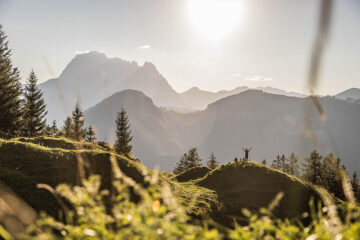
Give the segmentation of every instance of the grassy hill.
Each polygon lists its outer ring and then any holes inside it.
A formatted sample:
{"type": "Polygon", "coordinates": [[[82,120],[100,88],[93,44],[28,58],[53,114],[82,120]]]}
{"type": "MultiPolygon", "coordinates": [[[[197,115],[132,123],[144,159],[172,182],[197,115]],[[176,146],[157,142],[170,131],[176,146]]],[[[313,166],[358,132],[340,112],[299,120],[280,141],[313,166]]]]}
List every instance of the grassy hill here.
{"type": "Polygon", "coordinates": [[[222,206],[217,216],[219,221],[229,225],[236,219],[241,222],[245,219],[242,216],[242,209],[245,208],[255,213],[261,208],[267,207],[280,191],[285,194],[273,214],[281,218],[299,218],[305,212],[309,210],[309,202],[312,198],[316,201],[321,199],[320,194],[320,189],[304,182],[299,179],[255,162],[242,162],[238,163],[229,163],[211,172],[203,178],[196,181],[196,185],[204,187],[216,191],[219,201],[222,206]]]}
{"type": "Polygon", "coordinates": [[[83,161],[85,171],[85,175],[98,174],[102,176],[102,188],[110,189],[112,178],[111,164],[109,160],[110,155],[113,154],[116,158],[119,166],[124,173],[140,184],[144,181],[141,164],[137,162],[107,151],[102,147],[96,144],[74,142],[67,139],[38,137],[40,138],[21,138],[9,140],[4,140],[0,139],[0,180],[10,187],[13,191],[30,204],[35,209],[39,211],[44,210],[53,215],[57,215],[58,205],[53,196],[47,191],[36,187],[38,183],[48,184],[52,187],[56,187],[59,183],[66,183],[72,185],[77,184],[80,180],[78,165],[78,161],[83,161]]]}
{"type": "Polygon", "coordinates": [[[175,176],[173,179],[178,181],[179,182],[185,182],[193,180],[204,177],[207,173],[211,171],[212,170],[207,167],[193,167],[175,176]]]}
{"type": "MultiPolygon", "coordinates": [[[[211,217],[220,223],[226,225],[232,225],[235,219],[241,222],[245,222],[241,212],[244,207],[256,213],[262,207],[267,207],[278,192],[283,192],[284,196],[274,214],[283,218],[297,218],[304,212],[308,210],[308,203],[311,198],[320,199],[318,189],[296,178],[254,162],[246,163],[230,163],[212,171],[205,167],[192,168],[177,176],[167,173],[159,173],[160,183],[168,182],[172,190],[190,215],[195,218],[211,217]]],[[[141,163],[107,151],[107,147],[92,143],[80,143],[61,138],[37,137],[39,138],[20,138],[9,140],[0,140],[0,180],[6,184],[32,207],[38,211],[43,210],[57,217],[59,207],[53,196],[46,190],[36,188],[37,183],[43,183],[54,187],[61,183],[66,183],[72,185],[79,183],[79,171],[78,166],[79,160],[84,161],[85,175],[97,174],[102,176],[102,188],[111,190],[111,184],[113,177],[111,164],[109,160],[111,155],[116,157],[119,167],[125,174],[139,183],[145,183],[144,172],[152,173],[152,171],[144,167],[141,163]]]]}

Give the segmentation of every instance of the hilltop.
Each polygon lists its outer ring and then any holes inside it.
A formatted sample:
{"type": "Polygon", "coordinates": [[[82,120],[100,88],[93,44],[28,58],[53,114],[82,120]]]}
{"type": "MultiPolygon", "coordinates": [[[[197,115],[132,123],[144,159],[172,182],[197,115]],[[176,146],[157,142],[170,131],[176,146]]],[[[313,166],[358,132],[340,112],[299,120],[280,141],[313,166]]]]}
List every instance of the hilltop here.
{"type": "Polygon", "coordinates": [[[113,155],[116,159],[118,164],[125,174],[141,184],[144,181],[142,172],[143,166],[139,163],[122,156],[113,154],[97,144],[87,143],[80,143],[70,140],[61,138],[57,138],[37,137],[39,138],[20,138],[9,140],[4,140],[0,139],[0,180],[10,187],[13,191],[30,204],[30,206],[38,211],[43,210],[53,215],[57,215],[59,207],[51,193],[45,190],[36,188],[38,183],[47,184],[53,188],[62,183],[73,185],[80,183],[79,168],[79,162],[84,167],[86,176],[93,174],[100,174],[102,177],[102,188],[106,189],[110,189],[112,178],[110,156],[113,155]]]}
{"type": "Polygon", "coordinates": [[[319,189],[297,178],[255,162],[246,162],[230,163],[223,165],[217,169],[210,172],[201,179],[196,181],[196,185],[204,187],[216,191],[221,207],[217,216],[222,220],[217,220],[223,222],[229,225],[236,219],[240,222],[245,221],[242,213],[242,209],[248,209],[254,213],[258,212],[260,208],[266,208],[274,199],[278,193],[283,193],[284,195],[273,213],[280,218],[300,219],[302,214],[309,210],[309,201],[313,198],[316,202],[321,200],[319,189]]]}
{"type": "MultiPolygon", "coordinates": [[[[231,163],[214,170],[206,168],[195,168],[173,177],[169,174],[160,174],[160,182],[167,182],[176,196],[187,209],[188,213],[195,218],[210,217],[224,225],[232,225],[234,217],[240,222],[245,221],[240,210],[246,208],[255,212],[262,207],[267,207],[278,192],[283,192],[285,196],[275,214],[280,217],[299,218],[302,212],[307,211],[310,198],[320,199],[317,189],[295,178],[281,172],[253,162],[246,163],[231,163]]],[[[97,174],[102,175],[102,188],[111,190],[112,170],[110,156],[115,157],[120,168],[124,174],[141,184],[145,184],[144,173],[153,174],[151,170],[144,167],[140,162],[112,153],[95,143],[79,143],[67,139],[57,138],[37,137],[39,138],[20,138],[9,140],[0,140],[0,180],[6,184],[32,207],[38,211],[43,210],[54,216],[58,215],[59,206],[50,192],[36,187],[37,183],[43,183],[55,188],[60,182],[75,185],[79,183],[78,166],[79,156],[84,162],[86,175],[97,174]]]]}

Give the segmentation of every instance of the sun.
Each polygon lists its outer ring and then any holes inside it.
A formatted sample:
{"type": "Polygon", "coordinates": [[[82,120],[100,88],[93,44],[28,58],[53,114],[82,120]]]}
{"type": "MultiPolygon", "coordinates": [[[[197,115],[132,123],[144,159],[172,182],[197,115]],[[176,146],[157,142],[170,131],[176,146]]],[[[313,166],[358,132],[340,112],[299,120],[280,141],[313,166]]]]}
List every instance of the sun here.
{"type": "Polygon", "coordinates": [[[216,40],[223,37],[229,33],[235,30],[239,23],[242,10],[243,10],[242,0],[188,0],[187,5],[187,13],[191,24],[199,31],[207,37],[216,40]]]}

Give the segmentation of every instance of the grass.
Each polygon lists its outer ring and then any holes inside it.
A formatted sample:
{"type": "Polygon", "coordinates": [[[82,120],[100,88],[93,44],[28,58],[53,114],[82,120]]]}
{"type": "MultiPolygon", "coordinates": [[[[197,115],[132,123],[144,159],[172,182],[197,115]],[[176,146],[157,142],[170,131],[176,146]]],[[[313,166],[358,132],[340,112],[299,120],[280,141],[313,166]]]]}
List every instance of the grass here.
{"type": "Polygon", "coordinates": [[[41,137],[41,138],[28,139],[24,138],[8,140],[4,140],[0,139],[0,179],[37,211],[44,210],[54,216],[58,214],[58,206],[52,195],[45,190],[36,188],[36,184],[40,183],[55,187],[62,183],[73,185],[79,183],[80,179],[78,165],[78,161],[82,160],[86,176],[97,174],[102,175],[102,188],[107,189],[111,189],[111,184],[113,176],[110,160],[110,156],[116,157],[120,169],[127,175],[139,183],[144,183],[144,167],[138,162],[129,159],[124,156],[115,154],[105,150],[95,144],[87,143],[79,144],[67,139],[61,139],[41,137]],[[86,148],[79,148],[84,145],[86,148]]]}
{"type": "MultiPolygon", "coordinates": [[[[299,218],[303,212],[308,211],[309,202],[311,198],[320,199],[320,189],[282,172],[254,162],[246,163],[231,163],[224,165],[212,171],[205,167],[196,167],[176,176],[170,173],[159,172],[159,184],[164,181],[168,183],[181,204],[192,217],[197,218],[210,217],[223,225],[232,226],[234,219],[241,223],[246,223],[241,209],[246,208],[253,212],[257,212],[261,207],[267,207],[278,192],[283,192],[284,196],[274,214],[282,218],[299,218]]],[[[86,176],[97,174],[102,176],[102,188],[111,190],[111,184],[113,180],[112,167],[109,160],[111,156],[116,157],[120,169],[129,177],[142,184],[144,183],[144,172],[152,173],[137,161],[130,160],[124,156],[113,153],[95,143],[80,143],[62,138],[54,138],[41,137],[37,138],[20,138],[9,140],[0,140],[0,179],[4,182],[36,210],[45,210],[53,216],[57,216],[58,206],[51,194],[41,189],[36,189],[36,184],[44,183],[54,187],[62,183],[73,185],[79,183],[78,166],[79,157],[84,160],[86,176]]]]}
{"type": "Polygon", "coordinates": [[[179,182],[185,182],[198,179],[203,177],[212,170],[207,167],[199,166],[198,166],[196,167],[195,167],[188,169],[185,171],[177,175],[173,178],[173,180],[177,180],[179,182]]]}
{"type": "Polygon", "coordinates": [[[277,217],[294,219],[301,218],[303,213],[309,211],[309,202],[312,198],[316,201],[321,199],[319,189],[294,177],[277,170],[272,169],[256,162],[242,163],[230,163],[222,166],[195,182],[197,185],[214,190],[217,194],[222,207],[219,211],[218,216],[222,218],[217,220],[226,225],[232,225],[234,218],[239,221],[245,223],[242,213],[242,209],[247,209],[255,213],[261,208],[265,208],[269,205],[279,192],[284,193],[284,197],[280,202],[278,207],[273,212],[277,217]]]}

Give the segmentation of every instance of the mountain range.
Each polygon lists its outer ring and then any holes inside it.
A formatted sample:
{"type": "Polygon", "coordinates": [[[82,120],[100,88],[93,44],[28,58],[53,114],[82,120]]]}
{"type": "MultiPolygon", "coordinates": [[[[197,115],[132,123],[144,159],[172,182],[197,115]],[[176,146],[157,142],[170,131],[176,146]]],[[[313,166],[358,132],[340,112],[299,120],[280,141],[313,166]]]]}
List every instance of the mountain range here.
{"type": "Polygon", "coordinates": [[[204,160],[213,152],[221,163],[232,161],[236,157],[243,157],[242,147],[253,147],[250,155],[253,160],[261,161],[265,158],[269,163],[279,154],[289,154],[293,152],[301,159],[309,155],[312,150],[317,149],[323,154],[331,152],[342,158],[346,166],[351,170],[360,170],[357,157],[360,153],[358,146],[360,139],[360,105],[347,103],[334,97],[320,97],[320,103],[326,114],[326,123],[320,118],[311,98],[300,98],[271,94],[256,90],[251,90],[227,97],[210,104],[206,110],[189,113],[181,113],[156,107],[150,98],[146,96],[141,92],[133,90],[126,90],[115,94],[89,109],[85,111],[86,125],[92,125],[97,130],[99,139],[114,143],[115,123],[116,115],[123,107],[128,111],[133,137],[133,153],[143,161],[146,166],[153,167],[157,164],[161,169],[170,170],[181,156],[185,152],[191,147],[197,147],[204,160]]]}
{"type": "Polygon", "coordinates": [[[115,123],[116,114],[124,107],[130,117],[133,139],[134,153],[149,167],[159,166],[163,169],[169,170],[187,149],[194,146],[198,148],[205,161],[212,151],[220,162],[232,161],[235,156],[242,157],[241,147],[253,147],[250,157],[259,161],[266,159],[269,163],[278,154],[295,152],[302,159],[314,149],[324,152],[333,152],[341,157],[349,168],[359,170],[356,157],[360,152],[357,145],[360,139],[358,123],[360,119],[360,105],[345,100],[349,98],[360,98],[359,89],[350,89],[333,97],[320,97],[320,101],[327,115],[326,123],[320,119],[310,97],[302,94],[269,87],[252,89],[245,86],[217,92],[204,91],[194,87],[182,93],[177,93],[169,84],[152,63],[146,62],[141,67],[137,63],[114,58],[109,58],[97,51],[78,55],[69,63],[59,77],[48,81],[39,85],[43,92],[48,111],[48,121],[56,120],[61,123],[70,113],[77,100],[85,110],[86,126],[93,125],[97,131],[98,139],[114,143],[115,123]]]}
{"type": "MultiPolygon", "coordinates": [[[[132,89],[141,91],[151,98],[156,106],[167,108],[182,112],[189,112],[197,110],[203,110],[211,103],[225,97],[251,89],[247,87],[241,87],[228,91],[224,90],[215,93],[201,90],[197,88],[193,88],[183,93],[178,93],[171,87],[166,79],[159,73],[153,63],[145,62],[141,67],[135,62],[126,61],[119,58],[108,58],[105,54],[94,51],[92,52],[76,55],[63,71],[58,78],[51,79],[38,85],[44,94],[44,99],[47,104],[48,116],[48,122],[55,120],[62,122],[71,112],[76,102],[79,101],[84,109],[86,109],[93,106],[102,100],[121,90],[132,89]]],[[[264,88],[256,88],[266,92],[291,96],[304,97],[305,95],[269,87],[264,88]]]]}
{"type": "MultiPolygon", "coordinates": [[[[204,110],[209,104],[214,102],[222,98],[237,94],[252,89],[243,85],[242,87],[238,87],[232,90],[224,90],[216,92],[212,92],[198,89],[198,87],[194,87],[180,94],[184,100],[196,110],[204,110]]],[[[269,93],[302,98],[308,96],[300,93],[292,92],[287,92],[287,91],[271,87],[258,87],[254,90],[260,90],[269,93]]]]}
{"type": "Polygon", "coordinates": [[[166,79],[160,74],[152,63],[146,62],[141,67],[135,62],[124,61],[118,58],[107,58],[104,54],[97,52],[91,52],[83,54],[76,55],[74,59],[69,63],[58,78],[52,79],[38,85],[44,94],[44,99],[47,104],[48,114],[48,121],[56,120],[61,123],[71,112],[76,102],[79,101],[84,109],[91,107],[105,98],[119,91],[127,89],[134,89],[139,90],[150,96],[156,105],[180,108],[189,108],[184,101],[172,87],[168,83],[166,79]]]}

